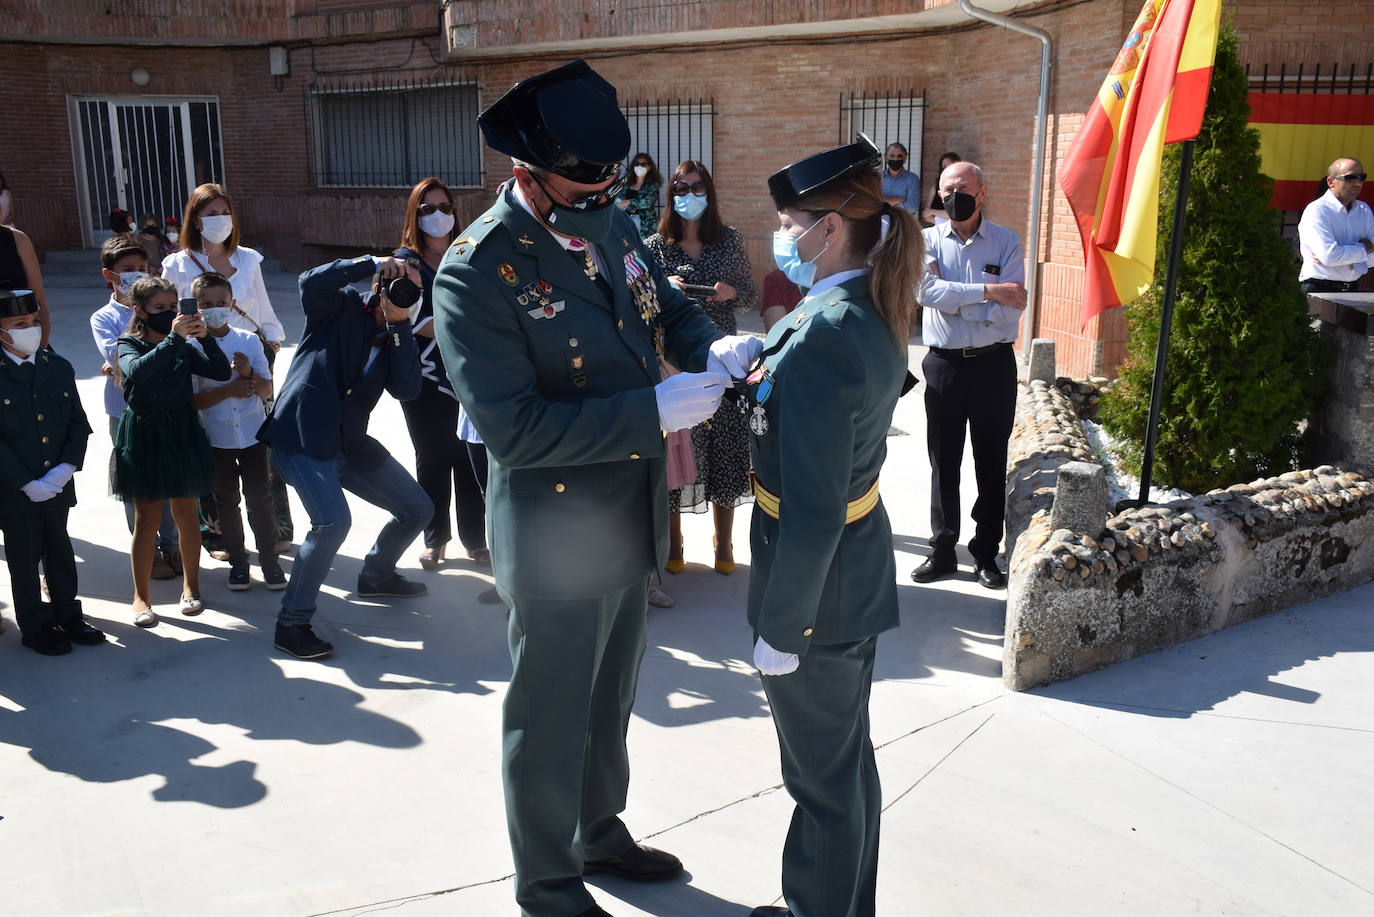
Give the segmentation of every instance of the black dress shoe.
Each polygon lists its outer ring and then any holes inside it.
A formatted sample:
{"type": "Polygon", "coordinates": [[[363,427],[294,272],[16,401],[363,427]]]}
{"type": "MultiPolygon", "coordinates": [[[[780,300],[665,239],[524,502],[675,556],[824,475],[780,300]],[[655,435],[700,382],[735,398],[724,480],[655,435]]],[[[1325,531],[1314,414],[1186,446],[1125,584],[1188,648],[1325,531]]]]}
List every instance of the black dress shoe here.
{"type": "Polygon", "coordinates": [[[72,646],[66,636],[53,625],[46,625],[36,633],[23,635],[21,639],[22,645],[42,655],[51,656],[63,655],[71,652],[72,646]]]}
{"type": "Polygon", "coordinates": [[[1007,583],[1005,577],[998,567],[995,560],[983,562],[978,562],[975,567],[976,578],[980,585],[989,589],[1003,589],[1007,583]]]}
{"type": "Polygon", "coordinates": [[[576,917],[611,917],[610,913],[595,905],[591,908],[579,913],[576,917]]]}
{"type": "Polygon", "coordinates": [[[79,618],[74,621],[59,625],[58,628],[69,642],[74,644],[85,645],[95,645],[105,642],[106,636],[103,632],[93,626],[83,618],[79,618]]]}
{"type": "Polygon", "coordinates": [[[911,573],[912,580],[918,583],[930,583],[957,572],[957,563],[952,559],[938,559],[933,556],[928,558],[911,573]]]}
{"type": "Polygon", "coordinates": [[[683,866],[677,857],[669,853],[644,845],[637,844],[619,856],[584,863],[584,875],[599,872],[610,873],[632,881],[660,881],[673,878],[682,872],[683,866]]]}
{"type": "Polygon", "coordinates": [[[750,912],[750,917],[792,917],[792,913],[789,908],[776,906],[762,906],[754,909],[750,912]]]}

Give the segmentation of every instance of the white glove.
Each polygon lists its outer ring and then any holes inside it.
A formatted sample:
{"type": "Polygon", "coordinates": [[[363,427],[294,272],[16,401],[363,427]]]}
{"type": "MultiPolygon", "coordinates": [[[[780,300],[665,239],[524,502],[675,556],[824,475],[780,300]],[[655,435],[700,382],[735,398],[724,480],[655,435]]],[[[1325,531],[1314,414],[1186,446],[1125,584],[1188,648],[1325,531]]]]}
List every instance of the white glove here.
{"type": "Polygon", "coordinates": [[[711,346],[707,361],[707,371],[720,373],[732,379],[744,379],[754,361],[763,350],[763,344],[760,338],[750,335],[733,335],[718,339],[711,346]]]}
{"type": "Polygon", "coordinates": [[[41,480],[33,480],[21,487],[22,492],[33,502],[40,503],[52,499],[57,493],[41,480]]]}
{"type": "Polygon", "coordinates": [[[724,393],[726,381],[720,374],[710,371],[701,373],[678,373],[654,386],[661,429],[667,432],[673,432],[691,427],[711,417],[715,412],[724,393]]]}
{"type": "Polygon", "coordinates": [[[76,467],[68,463],[61,463],[48,471],[40,480],[51,488],[55,488],[55,493],[59,493],[69,483],[76,472],[76,467]]]}
{"type": "Polygon", "coordinates": [[[782,676],[796,671],[799,666],[799,658],[796,654],[784,653],[774,649],[761,636],[756,639],[754,650],[754,664],[762,675],[773,676],[782,676]]]}

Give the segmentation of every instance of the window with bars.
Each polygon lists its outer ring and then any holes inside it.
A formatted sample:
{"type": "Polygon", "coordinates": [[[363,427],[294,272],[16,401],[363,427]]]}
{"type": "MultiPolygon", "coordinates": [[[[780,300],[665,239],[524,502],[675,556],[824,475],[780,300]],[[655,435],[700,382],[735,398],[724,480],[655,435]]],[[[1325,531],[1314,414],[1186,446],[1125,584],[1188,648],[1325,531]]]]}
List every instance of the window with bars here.
{"type": "Polygon", "coordinates": [[[400,84],[376,87],[313,88],[307,91],[314,178],[317,187],[350,187],[407,188],[432,175],[454,188],[481,186],[483,178],[480,133],[475,121],[478,113],[478,86],[472,83],[400,84]]]}
{"type": "Polygon", "coordinates": [[[925,102],[924,91],[909,90],[901,93],[874,94],[849,92],[841,94],[839,104],[839,144],[852,143],[857,132],[863,132],[882,150],[892,143],[902,143],[908,151],[909,169],[919,172],[922,160],[923,121],[925,102]]]}
{"type": "Polygon", "coordinates": [[[623,111],[629,123],[631,138],[629,158],[645,152],[653,159],[666,182],[679,161],[694,159],[704,163],[710,168],[712,164],[714,103],[711,99],[672,102],[646,102],[624,107],[623,111]]]}

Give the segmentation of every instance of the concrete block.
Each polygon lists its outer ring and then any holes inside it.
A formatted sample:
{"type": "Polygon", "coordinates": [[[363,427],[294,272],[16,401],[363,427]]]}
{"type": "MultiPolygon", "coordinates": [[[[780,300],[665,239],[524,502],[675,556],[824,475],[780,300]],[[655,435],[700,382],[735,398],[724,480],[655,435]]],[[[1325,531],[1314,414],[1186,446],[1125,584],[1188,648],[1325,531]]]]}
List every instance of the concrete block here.
{"type": "Polygon", "coordinates": [[[1028,380],[1038,380],[1053,383],[1056,378],[1056,367],[1055,342],[1051,339],[1037,338],[1032,340],[1028,365],[1028,380]]]}
{"type": "Polygon", "coordinates": [[[1107,516],[1107,486],[1104,468],[1098,464],[1074,460],[1059,467],[1056,480],[1056,489],[1051,512],[1051,525],[1054,530],[1066,529],[1072,532],[1095,536],[1102,528],[1107,516]]]}

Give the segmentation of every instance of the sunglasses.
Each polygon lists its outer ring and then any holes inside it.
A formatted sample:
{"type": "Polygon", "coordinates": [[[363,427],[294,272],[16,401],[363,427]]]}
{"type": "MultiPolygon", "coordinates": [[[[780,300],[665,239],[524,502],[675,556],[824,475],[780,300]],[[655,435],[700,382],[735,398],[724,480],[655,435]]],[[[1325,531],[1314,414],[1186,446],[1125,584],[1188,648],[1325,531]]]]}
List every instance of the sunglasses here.
{"type": "Polygon", "coordinates": [[[453,214],[453,205],[447,202],[437,204],[425,203],[420,204],[417,208],[417,213],[421,216],[426,216],[432,214],[437,211],[447,214],[453,214]]]}
{"type": "Polygon", "coordinates": [[[1356,173],[1348,173],[1334,176],[1335,179],[1346,182],[1362,182],[1367,178],[1367,173],[1362,172],[1356,173]]]}
{"type": "Polygon", "coordinates": [[[673,195],[698,194],[703,194],[707,192],[707,187],[705,181],[699,180],[689,185],[683,182],[674,182],[671,188],[673,195]]]}
{"type": "MultiPolygon", "coordinates": [[[[564,206],[577,211],[583,211],[589,209],[596,209],[605,205],[622,194],[628,185],[629,178],[621,172],[614,181],[604,189],[593,193],[584,197],[568,201],[564,206]]],[[[552,198],[553,194],[535,174],[531,173],[537,184],[552,198]]]]}

